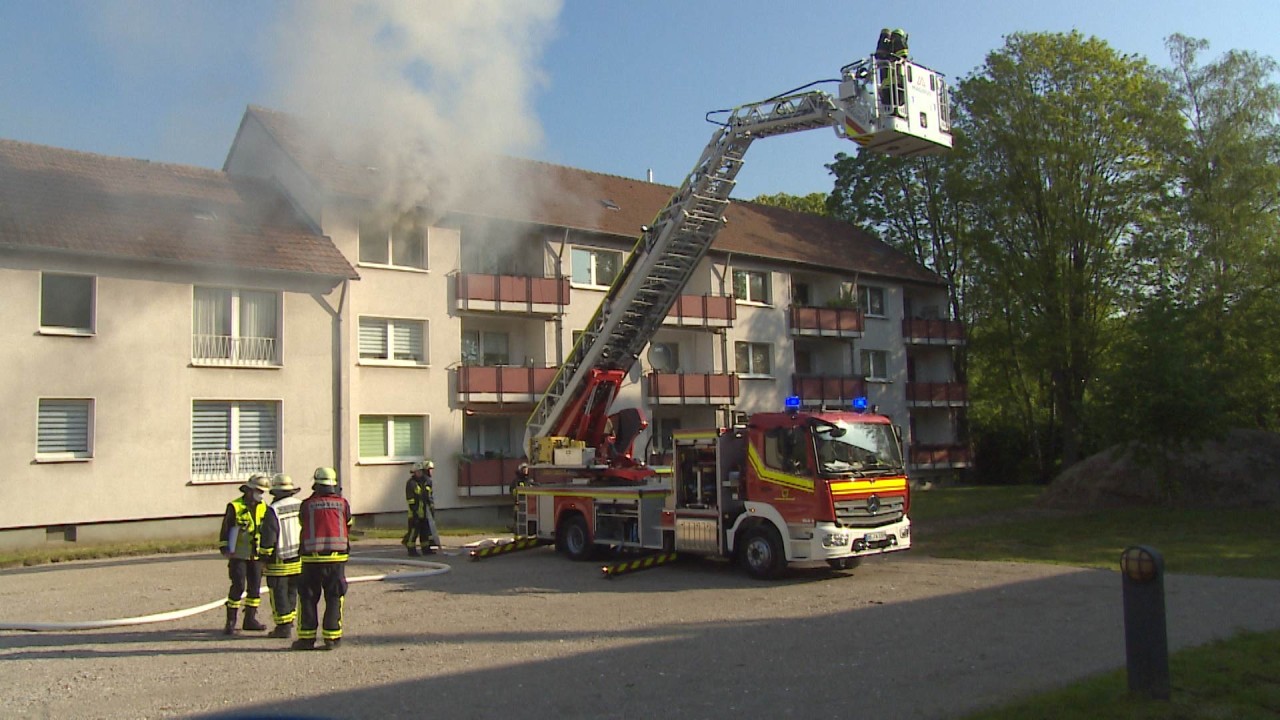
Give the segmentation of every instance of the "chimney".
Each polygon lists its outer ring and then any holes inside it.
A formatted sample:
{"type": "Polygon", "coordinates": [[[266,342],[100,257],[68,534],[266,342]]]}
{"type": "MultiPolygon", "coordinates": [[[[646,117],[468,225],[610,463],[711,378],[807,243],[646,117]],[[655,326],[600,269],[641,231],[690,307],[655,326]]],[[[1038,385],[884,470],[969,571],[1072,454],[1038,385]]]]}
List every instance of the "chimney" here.
{"type": "Polygon", "coordinates": [[[654,182],[653,171],[651,168],[647,170],[647,179],[649,183],[653,183],[654,182]]]}

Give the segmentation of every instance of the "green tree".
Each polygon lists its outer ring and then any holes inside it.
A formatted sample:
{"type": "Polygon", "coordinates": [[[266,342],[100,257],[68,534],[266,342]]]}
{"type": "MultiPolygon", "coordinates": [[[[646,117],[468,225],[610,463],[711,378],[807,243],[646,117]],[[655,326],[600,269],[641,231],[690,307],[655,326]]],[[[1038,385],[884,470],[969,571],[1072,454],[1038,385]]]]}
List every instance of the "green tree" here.
{"type": "Polygon", "coordinates": [[[1159,190],[1167,185],[1167,149],[1182,130],[1168,85],[1145,60],[1120,54],[1101,40],[1072,34],[1020,33],[1007,37],[1004,47],[988,55],[979,71],[959,85],[963,127],[968,144],[965,178],[975,211],[973,304],[984,321],[973,331],[973,353],[985,352],[976,393],[1006,393],[1038,450],[1043,478],[1053,475],[1055,457],[1066,467],[1080,458],[1085,431],[1086,399],[1121,312],[1121,295],[1135,269],[1130,248],[1152,218],[1159,190]]]}
{"type": "Polygon", "coordinates": [[[785,193],[779,193],[770,195],[764,194],[755,197],[750,201],[760,204],[780,207],[790,210],[816,215],[828,215],[827,204],[827,196],[817,192],[802,196],[798,196],[785,193]]]}

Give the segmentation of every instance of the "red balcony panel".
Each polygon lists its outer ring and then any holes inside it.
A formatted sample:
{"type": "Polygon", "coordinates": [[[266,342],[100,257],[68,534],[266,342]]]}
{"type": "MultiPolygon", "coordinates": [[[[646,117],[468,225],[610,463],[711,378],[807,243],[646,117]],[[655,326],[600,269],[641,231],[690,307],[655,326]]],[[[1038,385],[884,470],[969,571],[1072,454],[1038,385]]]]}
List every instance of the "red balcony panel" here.
{"type": "Polygon", "coordinates": [[[970,449],[966,446],[960,445],[915,445],[910,448],[909,458],[910,466],[915,467],[944,468],[970,467],[971,463],[970,449]]]}
{"type": "Polygon", "coordinates": [[[731,296],[709,295],[683,295],[678,297],[664,320],[664,324],[686,327],[705,327],[716,328],[731,327],[736,319],[736,303],[731,296]]]}
{"type": "Polygon", "coordinates": [[[906,387],[907,403],[917,405],[954,406],[967,405],[967,385],[960,383],[934,382],[909,382],[906,387]]]}
{"type": "Polygon", "coordinates": [[[458,466],[458,486],[460,494],[466,496],[510,495],[510,487],[518,467],[523,460],[516,458],[497,458],[477,457],[475,458],[460,458],[458,466]]]}
{"type": "Polygon", "coordinates": [[[717,405],[733,404],[737,400],[739,388],[737,374],[692,374],[651,372],[647,377],[647,392],[649,401],[656,404],[717,405]]]}
{"type": "Polygon", "coordinates": [[[800,397],[804,404],[821,403],[843,403],[868,394],[865,379],[855,377],[799,375],[793,375],[792,393],[800,397]]]}
{"type": "Polygon", "coordinates": [[[956,345],[965,344],[965,335],[962,323],[952,320],[908,318],[903,320],[902,329],[904,339],[910,343],[956,345]]]}
{"type": "Polygon", "coordinates": [[[540,313],[555,313],[569,303],[571,290],[569,280],[543,277],[460,273],[457,277],[457,308],[464,310],[477,310],[540,313]]]}
{"type": "Polygon", "coordinates": [[[458,400],[465,403],[495,402],[500,403],[526,403],[535,402],[553,381],[557,370],[553,367],[491,366],[466,366],[457,368],[456,373],[458,400]]]}
{"type": "Polygon", "coordinates": [[[797,306],[791,306],[790,311],[790,325],[792,334],[800,335],[840,337],[861,337],[864,329],[864,315],[860,310],[853,308],[840,308],[797,306]]]}

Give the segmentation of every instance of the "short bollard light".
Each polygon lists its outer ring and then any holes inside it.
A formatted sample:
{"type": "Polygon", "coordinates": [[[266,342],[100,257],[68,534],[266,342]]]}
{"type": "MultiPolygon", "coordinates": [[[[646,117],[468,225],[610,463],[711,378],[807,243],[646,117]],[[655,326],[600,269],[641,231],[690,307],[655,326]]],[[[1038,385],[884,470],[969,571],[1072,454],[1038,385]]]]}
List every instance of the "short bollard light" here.
{"type": "Polygon", "coordinates": [[[1162,555],[1152,547],[1132,546],[1122,552],[1121,562],[1128,685],[1130,693],[1142,694],[1154,699],[1167,700],[1170,696],[1170,687],[1166,619],[1163,582],[1164,564],[1162,555]]]}

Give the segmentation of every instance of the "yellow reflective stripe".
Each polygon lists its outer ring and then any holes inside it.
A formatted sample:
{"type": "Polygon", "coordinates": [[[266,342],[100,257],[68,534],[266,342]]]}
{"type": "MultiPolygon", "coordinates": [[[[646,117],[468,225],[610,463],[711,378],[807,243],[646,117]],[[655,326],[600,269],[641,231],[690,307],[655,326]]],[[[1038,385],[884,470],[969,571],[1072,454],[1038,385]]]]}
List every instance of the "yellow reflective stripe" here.
{"type": "Polygon", "coordinates": [[[527,495],[571,497],[594,498],[634,498],[640,495],[666,495],[670,493],[670,489],[662,488],[647,488],[621,492],[617,491],[595,490],[559,487],[548,489],[522,489],[520,494],[527,495]]]}
{"type": "Polygon", "coordinates": [[[907,478],[879,478],[872,480],[863,479],[848,481],[831,482],[831,490],[834,493],[884,492],[905,491],[907,487],[907,478]]]}
{"type": "Polygon", "coordinates": [[[349,558],[348,553],[325,555],[303,555],[301,558],[301,564],[331,563],[346,562],[349,558]]]}
{"type": "Polygon", "coordinates": [[[757,475],[761,480],[786,487],[812,493],[815,489],[813,480],[766,468],[760,458],[754,445],[748,445],[748,460],[757,475]]]}
{"type": "Polygon", "coordinates": [[[279,577],[300,574],[302,562],[299,558],[285,563],[277,563],[273,562],[266,565],[264,569],[264,576],[273,577],[279,577]]]}
{"type": "Polygon", "coordinates": [[[718,430],[699,430],[681,431],[677,430],[672,433],[673,439],[684,440],[711,439],[719,437],[720,433],[718,430]]]}

